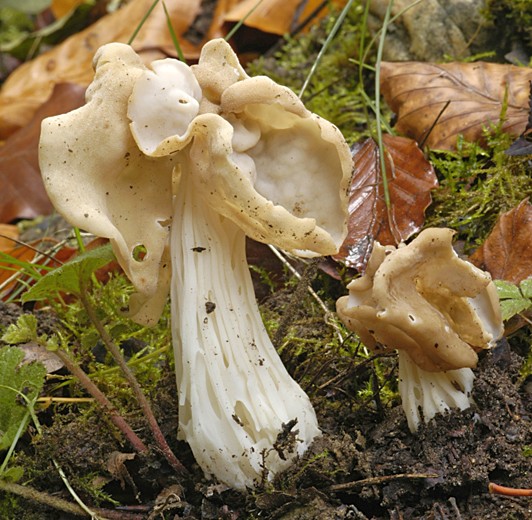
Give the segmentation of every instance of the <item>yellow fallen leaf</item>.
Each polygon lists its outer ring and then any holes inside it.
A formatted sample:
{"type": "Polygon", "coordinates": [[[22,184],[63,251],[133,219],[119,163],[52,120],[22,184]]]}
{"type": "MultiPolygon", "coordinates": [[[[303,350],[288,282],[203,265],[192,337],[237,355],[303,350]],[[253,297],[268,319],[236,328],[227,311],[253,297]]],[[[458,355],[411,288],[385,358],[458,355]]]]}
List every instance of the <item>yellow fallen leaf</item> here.
{"type": "Polygon", "coordinates": [[[322,5],[321,14],[322,16],[328,12],[321,0],[309,0],[303,3],[299,0],[261,0],[244,0],[240,2],[231,2],[234,4],[224,17],[226,22],[237,22],[253,11],[245,20],[245,25],[259,30],[265,32],[280,35],[288,33],[296,27],[310,15],[315,10],[322,5]]]}

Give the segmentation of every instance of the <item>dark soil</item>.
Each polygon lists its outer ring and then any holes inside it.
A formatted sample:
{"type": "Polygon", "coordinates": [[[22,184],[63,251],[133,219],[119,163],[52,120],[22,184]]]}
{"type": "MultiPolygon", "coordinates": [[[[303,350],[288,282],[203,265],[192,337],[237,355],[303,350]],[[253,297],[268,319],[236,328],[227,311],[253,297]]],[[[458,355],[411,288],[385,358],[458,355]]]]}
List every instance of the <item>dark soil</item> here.
{"type": "MultiPolygon", "coordinates": [[[[177,456],[191,472],[186,478],[178,477],[156,452],[145,458],[134,455],[103,415],[96,410],[43,411],[40,415],[45,431],[39,438],[33,431],[24,438],[17,463],[31,468],[32,487],[70,499],[50,459],[55,459],[65,471],[73,485],[90,505],[95,501],[83,491],[95,487],[124,506],[116,507],[102,495],[103,518],[131,520],[180,519],[245,519],[254,518],[296,520],[312,519],[437,520],[532,519],[532,497],[507,497],[488,493],[488,482],[516,488],[532,488],[530,459],[523,450],[532,444],[530,385],[523,384],[518,372],[523,360],[504,339],[497,348],[482,357],[477,370],[473,397],[476,404],[468,410],[437,417],[415,435],[410,433],[399,404],[383,408],[373,402],[364,406],[350,401],[354,378],[366,378],[369,372],[358,367],[347,371],[325,356],[326,369],[315,373],[307,390],[315,403],[323,433],[303,459],[287,472],[261,489],[242,494],[205,480],[186,444],[175,441],[176,427],[174,374],[169,366],[154,407],[165,434],[177,456]],[[322,384],[338,375],[335,384],[322,384]]],[[[19,498],[16,514],[1,520],[69,520],[75,518],[19,498]]],[[[22,311],[18,306],[0,304],[0,325],[11,324],[22,311]]],[[[49,313],[42,311],[37,314],[44,333],[58,326],[49,313]]],[[[131,420],[139,435],[150,443],[150,437],[141,416],[131,420]]],[[[312,334],[302,320],[297,329],[302,336],[312,334]]],[[[279,298],[272,298],[269,309],[280,307],[279,298]]],[[[383,359],[393,367],[393,358],[383,359]]]]}

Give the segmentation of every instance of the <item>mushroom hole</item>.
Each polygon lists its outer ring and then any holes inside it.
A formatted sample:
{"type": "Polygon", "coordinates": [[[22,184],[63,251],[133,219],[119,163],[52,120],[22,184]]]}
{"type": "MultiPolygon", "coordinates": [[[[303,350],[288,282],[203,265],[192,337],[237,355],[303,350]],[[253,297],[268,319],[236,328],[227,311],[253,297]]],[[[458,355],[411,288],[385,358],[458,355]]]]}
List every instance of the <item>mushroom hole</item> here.
{"type": "Polygon", "coordinates": [[[167,227],[171,226],[172,222],[172,217],[169,217],[171,218],[159,220],[157,221],[160,226],[164,228],[167,227]]]}
{"type": "Polygon", "coordinates": [[[252,440],[255,444],[258,442],[256,430],[253,428],[254,422],[250,413],[246,405],[241,401],[236,401],[234,409],[234,415],[239,419],[239,423],[242,427],[246,433],[252,440]]]}
{"type": "Polygon", "coordinates": [[[451,384],[456,390],[465,394],[466,393],[465,390],[461,384],[457,381],[453,379],[453,380],[450,381],[451,384]]]}
{"type": "Polygon", "coordinates": [[[415,316],[411,315],[413,314],[408,314],[408,318],[413,322],[417,321],[416,320],[415,316]]]}
{"type": "Polygon", "coordinates": [[[133,259],[138,262],[142,262],[145,258],[147,254],[147,251],[146,247],[142,244],[141,244],[134,247],[131,254],[133,259]]]}
{"type": "Polygon", "coordinates": [[[423,397],[423,391],[421,385],[417,384],[414,384],[412,388],[413,393],[416,401],[419,402],[421,402],[423,397]]]}

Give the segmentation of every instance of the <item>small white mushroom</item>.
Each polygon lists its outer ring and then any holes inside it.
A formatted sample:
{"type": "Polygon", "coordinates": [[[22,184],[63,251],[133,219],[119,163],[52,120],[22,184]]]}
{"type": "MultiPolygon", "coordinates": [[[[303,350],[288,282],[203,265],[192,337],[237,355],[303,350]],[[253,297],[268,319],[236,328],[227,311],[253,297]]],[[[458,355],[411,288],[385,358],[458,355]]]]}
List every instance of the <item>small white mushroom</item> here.
{"type": "Polygon", "coordinates": [[[440,228],[430,228],[423,231],[408,245],[402,245],[398,248],[375,245],[365,274],[348,285],[349,295],[339,299],[337,303],[338,314],[349,329],[355,331],[367,347],[377,351],[388,348],[399,350],[399,388],[410,429],[415,432],[420,421],[419,407],[426,423],[437,413],[453,407],[464,409],[470,406],[469,396],[474,376],[472,370],[477,364],[477,352],[493,345],[504,332],[496,290],[489,274],[477,268],[473,264],[459,258],[452,247],[453,230],[440,228]]]}
{"type": "Polygon", "coordinates": [[[204,472],[237,489],[255,486],[266,474],[271,478],[304,452],[319,432],[316,417],[308,397],[286,371],[265,330],[257,306],[245,254],[245,235],[307,257],[336,253],[346,233],[346,195],[352,167],[350,150],[336,127],[306,110],[295,94],[265,77],[248,78],[227,42],[215,39],[204,47],[198,65],[189,68],[171,59],[143,67],[129,46],[111,43],[99,50],[96,60],[96,74],[87,105],[75,112],[44,121],[40,161],[48,190],[57,209],[69,220],[94,233],[110,237],[119,259],[137,290],[143,313],[135,312],[136,320],[155,321],[166,282],[166,238],[170,227],[172,328],[179,395],[179,435],[187,441],[204,472]],[[146,210],[142,191],[126,192],[130,173],[155,189],[146,210]],[[283,450],[276,445],[276,439],[289,428],[294,444],[283,450]],[[142,262],[133,263],[135,248],[141,243],[148,250],[142,262]],[[90,206],[99,218],[83,218],[78,214],[80,205],[90,206]],[[65,202],[69,190],[80,192],[75,205],[65,202]],[[125,156],[135,158],[133,170],[118,161],[125,156]],[[123,200],[106,198],[117,187],[123,200]],[[122,236],[122,225],[129,231],[127,237],[122,236]],[[126,218],[117,218],[117,207],[126,218]],[[117,160],[107,163],[106,154],[117,160]],[[67,149],[76,142],[72,155],[67,149]]]}

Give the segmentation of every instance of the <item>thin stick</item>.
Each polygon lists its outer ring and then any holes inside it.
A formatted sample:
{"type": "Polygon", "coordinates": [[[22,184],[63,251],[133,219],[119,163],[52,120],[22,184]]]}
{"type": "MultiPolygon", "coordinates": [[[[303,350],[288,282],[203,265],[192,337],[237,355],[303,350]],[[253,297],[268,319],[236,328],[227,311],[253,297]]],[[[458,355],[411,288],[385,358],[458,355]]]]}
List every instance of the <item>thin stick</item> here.
{"type": "Polygon", "coordinates": [[[109,416],[114,425],[121,431],[131,444],[136,451],[143,454],[149,451],[147,447],[136,434],[114,406],[93,382],[83,370],[70,358],[68,354],[60,349],[54,352],[60,359],[70,372],[79,382],[85,389],[93,397],[109,416]]]}
{"type": "Polygon", "coordinates": [[[108,350],[128,381],[134,393],[143,412],[154,437],[154,440],[164,456],[177,473],[183,475],[188,474],[187,470],[177,458],[169,446],[159,426],[148,401],[141,388],[139,383],[134,374],[126,362],[119,349],[96,314],[95,310],[89,300],[86,287],[82,287],[80,294],[80,299],[92,323],[95,327],[108,350]]]}
{"type": "Polygon", "coordinates": [[[329,486],[328,490],[332,492],[339,492],[359,487],[370,485],[376,485],[395,480],[402,479],[421,479],[436,478],[440,475],[432,473],[425,474],[399,474],[376,477],[372,477],[355,481],[329,486]]]}
{"type": "Polygon", "coordinates": [[[6,492],[15,494],[24,498],[30,500],[40,503],[61,511],[78,516],[87,516],[87,512],[77,505],[60,498],[37,490],[31,487],[18,484],[0,479],[0,490],[6,492]]]}

